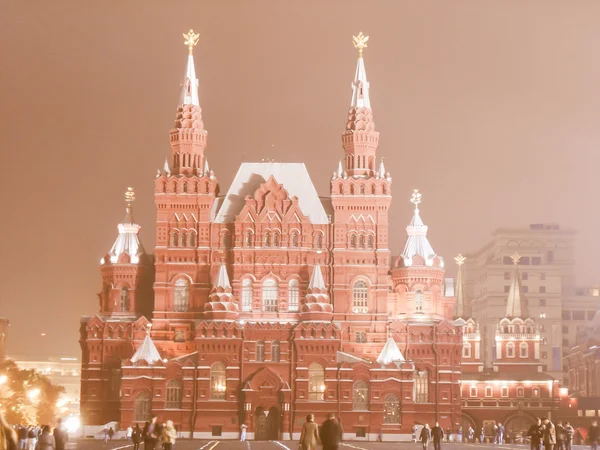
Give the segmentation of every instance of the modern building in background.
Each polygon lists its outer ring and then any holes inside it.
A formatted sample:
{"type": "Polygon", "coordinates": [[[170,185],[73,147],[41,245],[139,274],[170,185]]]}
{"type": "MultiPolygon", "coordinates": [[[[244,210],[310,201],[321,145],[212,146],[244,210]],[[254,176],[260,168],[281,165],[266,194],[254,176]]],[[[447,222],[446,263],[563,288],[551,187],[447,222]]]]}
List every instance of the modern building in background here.
{"type": "Polygon", "coordinates": [[[115,419],[124,424],[147,421],[153,413],[175,422],[179,430],[201,437],[238,438],[241,424],[247,423],[249,439],[297,438],[307,413],[315,413],[318,422],[334,411],[344,423],[346,438],[373,439],[381,432],[386,440],[409,437],[413,424],[440,422],[445,429],[460,424],[461,327],[453,324],[455,298],[444,295],[444,260],[433,251],[419,210],[420,194],[413,192],[414,214],[403,250],[388,247],[392,178],[377,154],[379,135],[375,128],[362,52],[367,40],[362,34],[354,38],[359,54],[346,126],[342,133],[341,160],[331,179],[329,198],[319,198],[304,163],[243,163],[225,195],[220,194],[218,181],[206,158],[207,131],[204,126],[192,51],[198,37],[190,31],[186,36],[190,52],[174,127],[170,131],[171,156],[156,176],[157,235],[153,259],[142,248],[132,210],[133,192],[128,190],[126,214],[113,247],[101,261],[102,287],[97,315],[81,319],[82,418],[85,425],[103,424],[115,419]]]}
{"type": "Polygon", "coordinates": [[[50,358],[46,360],[32,360],[21,357],[17,355],[11,355],[11,358],[20,369],[25,370],[33,370],[48,377],[52,383],[65,389],[59,400],[59,407],[61,415],[64,417],[71,415],[78,416],[80,411],[81,370],[81,363],[79,358],[72,357],[50,358]]]}

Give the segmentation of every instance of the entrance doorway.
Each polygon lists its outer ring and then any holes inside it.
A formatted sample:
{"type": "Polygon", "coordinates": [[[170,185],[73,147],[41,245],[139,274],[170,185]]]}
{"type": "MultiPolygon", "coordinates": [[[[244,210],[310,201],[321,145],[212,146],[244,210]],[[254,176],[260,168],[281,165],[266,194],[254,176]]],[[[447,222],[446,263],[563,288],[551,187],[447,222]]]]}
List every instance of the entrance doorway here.
{"type": "Polygon", "coordinates": [[[267,411],[262,407],[258,406],[256,409],[254,414],[255,440],[279,440],[280,414],[278,407],[272,407],[267,411]]]}

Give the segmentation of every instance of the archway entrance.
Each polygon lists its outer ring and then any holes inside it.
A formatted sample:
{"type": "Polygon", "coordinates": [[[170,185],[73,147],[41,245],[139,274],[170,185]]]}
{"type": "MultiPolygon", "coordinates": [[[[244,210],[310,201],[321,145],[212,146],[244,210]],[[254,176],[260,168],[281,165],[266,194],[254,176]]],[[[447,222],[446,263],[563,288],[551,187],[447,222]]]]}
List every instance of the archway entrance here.
{"type": "Polygon", "coordinates": [[[527,434],[529,427],[535,422],[535,418],[532,417],[522,412],[517,413],[517,414],[507,418],[504,424],[505,430],[505,434],[508,439],[511,443],[523,443],[527,434]]]}
{"type": "Polygon", "coordinates": [[[267,411],[261,406],[256,408],[254,415],[255,440],[275,440],[279,439],[280,417],[280,413],[278,407],[272,407],[267,411]]]}

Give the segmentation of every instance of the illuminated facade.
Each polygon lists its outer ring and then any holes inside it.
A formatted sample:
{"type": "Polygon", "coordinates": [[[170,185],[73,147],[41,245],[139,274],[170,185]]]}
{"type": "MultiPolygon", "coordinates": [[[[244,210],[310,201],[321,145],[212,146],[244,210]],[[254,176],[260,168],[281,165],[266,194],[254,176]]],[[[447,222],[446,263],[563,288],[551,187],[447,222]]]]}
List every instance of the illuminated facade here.
{"type": "Polygon", "coordinates": [[[145,254],[132,213],[133,192],[128,190],[126,217],[119,226],[119,238],[101,262],[102,285],[99,314],[81,319],[82,372],[82,412],[84,424],[102,424],[115,419],[124,424],[147,421],[152,413],[174,421],[178,428],[197,437],[237,438],[241,424],[247,423],[250,439],[297,438],[306,414],[314,412],[321,422],[330,411],[340,415],[347,438],[372,439],[381,431],[386,440],[408,437],[413,424],[439,421],[446,428],[460,422],[461,328],[453,323],[455,298],[444,294],[444,260],[433,251],[419,209],[420,193],[413,192],[414,215],[407,229],[406,247],[394,256],[388,245],[388,210],[391,204],[391,176],[377,156],[379,134],[375,129],[363,54],[368,37],[354,37],[359,54],[346,127],[342,135],[343,156],[331,179],[329,198],[319,198],[304,163],[243,163],[225,195],[220,194],[218,181],[206,158],[207,134],[200,105],[192,51],[198,37],[190,31],[185,38],[190,51],[175,123],[169,134],[172,154],[154,180],[157,213],[155,255],[145,254]]]}

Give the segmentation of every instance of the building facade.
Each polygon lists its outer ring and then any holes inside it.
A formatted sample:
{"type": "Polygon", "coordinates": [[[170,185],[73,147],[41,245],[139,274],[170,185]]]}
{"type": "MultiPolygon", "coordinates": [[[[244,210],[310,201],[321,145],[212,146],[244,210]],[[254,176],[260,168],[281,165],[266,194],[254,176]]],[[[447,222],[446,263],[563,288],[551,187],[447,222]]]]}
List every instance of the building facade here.
{"type": "Polygon", "coordinates": [[[89,426],[117,420],[124,424],[147,421],[153,414],[174,421],[179,430],[196,437],[237,438],[242,424],[248,425],[249,439],[297,438],[306,415],[313,412],[319,422],[330,412],[336,413],[344,426],[346,438],[371,439],[381,433],[386,441],[410,435],[413,424],[439,422],[446,428],[453,428],[462,421],[460,396],[462,325],[455,324],[455,299],[444,290],[444,262],[428,242],[426,226],[420,216],[421,194],[413,192],[414,215],[408,227],[405,249],[395,252],[388,244],[392,178],[377,154],[379,137],[373,118],[363,53],[367,38],[361,34],[353,39],[359,54],[339,163],[332,175],[329,198],[319,198],[304,163],[243,163],[225,195],[221,194],[218,180],[207,160],[207,135],[200,103],[192,51],[198,37],[191,31],[185,35],[189,54],[174,126],[169,133],[172,153],[155,177],[156,241],[153,256],[146,253],[139,239],[140,227],[132,217],[133,190],[128,190],[126,213],[114,245],[100,263],[102,283],[98,315],[82,318],[80,330],[82,354],[81,408],[83,422],[89,426]]]}

